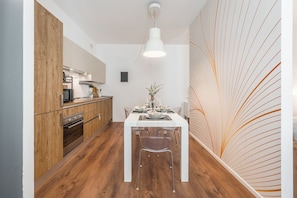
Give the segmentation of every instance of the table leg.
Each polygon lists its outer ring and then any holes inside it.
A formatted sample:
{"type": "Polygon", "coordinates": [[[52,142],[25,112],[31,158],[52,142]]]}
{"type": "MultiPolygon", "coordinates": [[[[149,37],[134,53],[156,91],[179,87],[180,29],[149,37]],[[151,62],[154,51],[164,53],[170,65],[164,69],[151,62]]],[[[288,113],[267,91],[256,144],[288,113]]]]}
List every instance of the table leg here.
{"type": "Polygon", "coordinates": [[[124,182],[131,182],[132,180],[132,135],[131,126],[128,126],[124,125],[124,182]]]}
{"type": "Polygon", "coordinates": [[[189,140],[188,129],[188,125],[183,125],[185,126],[181,126],[181,163],[181,182],[188,182],[189,180],[189,140]]]}

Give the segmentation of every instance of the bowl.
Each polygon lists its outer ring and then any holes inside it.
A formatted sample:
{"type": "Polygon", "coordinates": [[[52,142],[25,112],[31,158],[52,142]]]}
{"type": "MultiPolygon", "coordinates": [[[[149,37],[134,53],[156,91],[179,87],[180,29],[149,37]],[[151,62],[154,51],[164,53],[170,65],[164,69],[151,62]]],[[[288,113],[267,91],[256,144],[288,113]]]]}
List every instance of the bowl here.
{"type": "Polygon", "coordinates": [[[161,112],[165,112],[165,113],[170,110],[170,107],[168,106],[161,106],[160,108],[161,112]]]}
{"type": "Polygon", "coordinates": [[[149,111],[148,114],[149,118],[154,119],[160,119],[162,117],[162,113],[155,111],[149,111]]]}
{"type": "Polygon", "coordinates": [[[145,108],[143,107],[136,106],[135,109],[136,112],[144,112],[145,108]]]}

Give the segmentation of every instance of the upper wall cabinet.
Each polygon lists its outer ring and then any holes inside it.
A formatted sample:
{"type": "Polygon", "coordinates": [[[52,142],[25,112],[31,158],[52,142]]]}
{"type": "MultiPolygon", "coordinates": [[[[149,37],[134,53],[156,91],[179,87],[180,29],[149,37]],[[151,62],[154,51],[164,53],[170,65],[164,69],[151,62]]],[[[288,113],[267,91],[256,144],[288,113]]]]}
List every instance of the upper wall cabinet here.
{"type": "Polygon", "coordinates": [[[63,93],[62,81],[63,79],[62,73],[63,43],[63,25],[61,21],[60,21],[38,3],[35,0],[35,15],[34,38],[34,94],[35,98],[34,105],[34,115],[44,113],[62,109],[61,97],[63,93]]]}
{"type": "Polygon", "coordinates": [[[63,41],[63,65],[84,72],[88,72],[92,77],[91,81],[94,81],[100,83],[105,83],[106,69],[105,63],[104,63],[83,49],[74,43],[70,40],[64,36],[63,41]]]}

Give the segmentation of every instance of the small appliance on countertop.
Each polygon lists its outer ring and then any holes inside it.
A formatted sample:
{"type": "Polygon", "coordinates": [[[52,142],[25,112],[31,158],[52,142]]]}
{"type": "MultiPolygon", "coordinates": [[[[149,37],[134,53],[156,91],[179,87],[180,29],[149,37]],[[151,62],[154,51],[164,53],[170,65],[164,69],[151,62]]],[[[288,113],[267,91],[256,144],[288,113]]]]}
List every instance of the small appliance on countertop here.
{"type": "Polygon", "coordinates": [[[73,95],[73,89],[63,89],[63,102],[70,102],[74,100],[73,95]]]}
{"type": "Polygon", "coordinates": [[[74,100],[73,96],[74,98],[73,87],[73,78],[74,77],[65,75],[65,72],[63,72],[63,102],[72,102],[74,100]]]}

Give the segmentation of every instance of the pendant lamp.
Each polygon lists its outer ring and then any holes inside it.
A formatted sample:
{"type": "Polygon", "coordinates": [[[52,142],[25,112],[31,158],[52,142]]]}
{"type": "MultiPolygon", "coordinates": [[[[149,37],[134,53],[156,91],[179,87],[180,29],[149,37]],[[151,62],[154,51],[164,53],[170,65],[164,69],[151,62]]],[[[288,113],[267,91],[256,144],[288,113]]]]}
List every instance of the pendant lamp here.
{"type": "Polygon", "coordinates": [[[155,18],[156,16],[159,12],[160,8],[160,4],[158,3],[151,3],[149,7],[149,11],[154,21],[154,27],[149,29],[149,38],[146,44],[144,49],[143,56],[148,57],[154,58],[158,57],[162,57],[166,55],[166,53],[164,49],[164,45],[161,39],[160,33],[160,29],[156,27],[155,18]]]}

